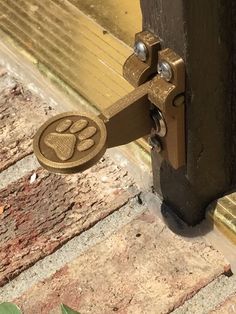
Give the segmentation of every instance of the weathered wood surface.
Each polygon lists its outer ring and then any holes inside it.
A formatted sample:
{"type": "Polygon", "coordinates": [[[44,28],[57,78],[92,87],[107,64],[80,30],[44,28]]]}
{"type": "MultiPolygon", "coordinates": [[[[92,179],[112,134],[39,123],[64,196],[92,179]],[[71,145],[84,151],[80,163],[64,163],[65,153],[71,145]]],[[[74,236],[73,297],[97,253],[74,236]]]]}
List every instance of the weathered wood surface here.
{"type": "Polygon", "coordinates": [[[186,37],[185,28],[183,6],[183,0],[177,0],[173,1],[169,0],[141,0],[141,5],[143,17],[143,25],[144,29],[148,29],[158,35],[161,38],[163,47],[174,47],[176,52],[180,54],[185,56],[186,46],[185,35],[186,37]]]}
{"type": "MultiPolygon", "coordinates": [[[[59,82],[61,88],[68,92],[68,86],[73,89],[84,97],[98,109],[103,110],[132,90],[132,86],[122,77],[122,68],[126,59],[132,52],[131,48],[116,38],[109,32],[111,28],[105,29],[78,9],[79,6],[86,7],[86,5],[80,5],[77,1],[29,0],[8,1],[0,0],[0,11],[5,13],[0,20],[0,29],[17,42],[24,49],[35,58],[39,68],[43,71],[50,77],[49,71],[57,76],[56,82],[59,82]]],[[[113,20],[117,18],[113,14],[113,20]]],[[[96,3],[96,7],[100,4],[96,3]]]]}
{"type": "Polygon", "coordinates": [[[157,191],[162,194],[166,202],[176,209],[180,216],[192,225],[198,222],[204,217],[205,208],[211,201],[231,188],[232,184],[236,181],[236,172],[232,170],[236,167],[235,150],[235,105],[235,92],[236,84],[231,82],[235,76],[235,63],[233,63],[233,53],[235,56],[235,45],[232,39],[235,37],[235,5],[232,0],[191,1],[187,0],[141,0],[143,15],[144,28],[153,31],[160,36],[164,47],[172,48],[183,57],[186,63],[187,86],[186,97],[186,115],[187,167],[176,171],[164,162],[153,152],[154,185],[157,191]]]}

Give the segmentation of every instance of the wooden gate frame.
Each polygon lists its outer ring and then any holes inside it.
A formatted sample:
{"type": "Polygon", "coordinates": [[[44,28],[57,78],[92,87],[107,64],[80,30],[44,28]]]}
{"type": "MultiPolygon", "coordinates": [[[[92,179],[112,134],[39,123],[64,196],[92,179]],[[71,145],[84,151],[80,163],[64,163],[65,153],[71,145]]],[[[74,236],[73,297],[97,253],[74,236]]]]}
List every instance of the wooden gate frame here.
{"type": "Polygon", "coordinates": [[[143,16],[143,29],[151,31],[160,37],[163,47],[171,48],[185,60],[187,72],[186,117],[187,166],[177,171],[173,169],[154,152],[152,154],[154,185],[155,190],[162,195],[165,202],[177,211],[179,216],[192,226],[204,218],[206,206],[212,201],[232,188],[236,180],[236,160],[235,156],[236,138],[236,111],[235,107],[236,99],[235,85],[236,75],[236,55],[235,51],[236,37],[236,6],[233,0],[163,0],[140,0],[143,16]]]}

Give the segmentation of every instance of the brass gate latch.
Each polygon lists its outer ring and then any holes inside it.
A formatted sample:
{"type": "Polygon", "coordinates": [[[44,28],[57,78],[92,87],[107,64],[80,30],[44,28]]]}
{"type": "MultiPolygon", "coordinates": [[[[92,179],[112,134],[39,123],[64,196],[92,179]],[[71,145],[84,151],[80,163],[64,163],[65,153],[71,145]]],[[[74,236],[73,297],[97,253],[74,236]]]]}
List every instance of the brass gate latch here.
{"type": "Polygon", "coordinates": [[[123,75],[135,88],[132,92],[116,102],[98,116],[76,112],[68,112],[60,114],[50,119],[40,128],[35,136],[33,145],[35,154],[40,164],[49,171],[61,173],[73,173],[85,170],[97,162],[103,155],[108,148],[125,144],[144,136],[150,136],[150,144],[176,169],[184,165],[186,161],[185,152],[185,114],[184,103],[185,81],[185,68],[183,60],[174,52],[170,49],[161,50],[160,40],[148,31],[136,34],[134,53],[126,61],[123,68],[123,75]]]}

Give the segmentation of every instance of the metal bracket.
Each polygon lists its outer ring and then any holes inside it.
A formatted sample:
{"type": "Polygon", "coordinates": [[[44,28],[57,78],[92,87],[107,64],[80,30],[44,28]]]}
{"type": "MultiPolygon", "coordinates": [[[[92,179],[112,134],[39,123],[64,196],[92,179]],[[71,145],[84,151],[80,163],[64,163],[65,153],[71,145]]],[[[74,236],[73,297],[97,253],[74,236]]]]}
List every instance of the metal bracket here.
{"type": "Polygon", "coordinates": [[[178,169],[186,163],[185,134],[185,108],[184,104],[185,82],[185,67],[183,59],[170,49],[161,50],[160,40],[151,33],[145,31],[136,35],[135,46],[137,47],[143,43],[141,54],[146,53],[146,61],[139,57],[139,53],[137,52],[130,56],[125,63],[123,69],[124,77],[134,86],[138,86],[150,79],[150,83],[148,93],[148,98],[153,105],[158,109],[153,111],[153,118],[157,128],[152,129],[150,142],[154,148],[156,147],[163,157],[171,164],[173,168],[178,169]]]}
{"type": "Polygon", "coordinates": [[[150,135],[154,148],[176,169],[184,165],[185,161],[184,108],[185,74],[184,63],[182,59],[170,49],[161,50],[160,40],[151,33],[144,31],[136,35],[134,53],[126,61],[123,68],[124,77],[136,88],[131,92],[104,111],[98,117],[86,114],[72,112],[61,114],[47,121],[39,130],[34,139],[34,151],[41,165],[52,172],[69,173],[81,171],[91,166],[98,161],[108,148],[125,144],[144,136],[150,135]]]}
{"type": "Polygon", "coordinates": [[[184,105],[185,99],[184,95],[185,91],[185,68],[183,60],[174,52],[169,48],[159,52],[159,64],[167,63],[170,67],[172,71],[171,79],[167,80],[159,74],[150,82],[148,96],[150,102],[156,106],[161,113],[167,129],[166,135],[160,139],[162,147],[162,156],[176,169],[186,164],[185,137],[185,107],[184,105]]]}
{"type": "Polygon", "coordinates": [[[126,61],[123,67],[123,76],[129,83],[135,87],[139,86],[147,81],[151,78],[157,73],[158,57],[158,52],[161,48],[160,40],[154,35],[147,31],[136,33],[135,38],[134,51],[137,51],[131,55],[126,61]],[[140,57],[139,53],[142,53],[142,56],[140,57]],[[141,51],[138,50],[143,48],[143,50],[141,51]],[[141,46],[139,49],[139,44],[141,46]]]}

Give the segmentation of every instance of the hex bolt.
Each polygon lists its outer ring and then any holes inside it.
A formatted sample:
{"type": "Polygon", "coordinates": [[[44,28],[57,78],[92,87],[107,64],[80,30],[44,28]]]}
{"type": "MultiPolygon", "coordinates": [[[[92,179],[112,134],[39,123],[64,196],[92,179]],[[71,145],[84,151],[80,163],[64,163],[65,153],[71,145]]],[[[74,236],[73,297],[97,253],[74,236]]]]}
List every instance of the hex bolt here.
{"type": "Polygon", "coordinates": [[[154,149],[159,153],[162,151],[162,147],[159,139],[157,135],[151,135],[149,138],[149,143],[152,147],[154,149]]]}
{"type": "Polygon", "coordinates": [[[172,79],[173,75],[172,69],[169,63],[165,61],[163,61],[161,60],[158,64],[157,70],[159,75],[167,81],[169,82],[172,79]]]}
{"type": "Polygon", "coordinates": [[[147,60],[148,56],[148,50],[146,46],[143,42],[139,41],[137,41],[134,46],[134,53],[141,61],[145,62],[147,60]]]}

